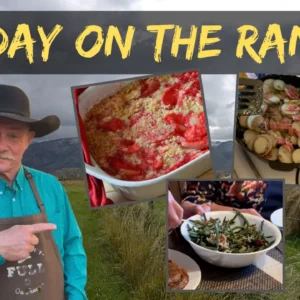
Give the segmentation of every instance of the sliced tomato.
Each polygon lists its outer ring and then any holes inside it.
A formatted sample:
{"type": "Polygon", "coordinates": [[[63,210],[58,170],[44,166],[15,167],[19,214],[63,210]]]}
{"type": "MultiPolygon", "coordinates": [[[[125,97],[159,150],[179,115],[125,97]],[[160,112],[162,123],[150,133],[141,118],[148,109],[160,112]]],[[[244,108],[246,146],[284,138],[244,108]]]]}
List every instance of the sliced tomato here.
{"type": "Polygon", "coordinates": [[[101,129],[107,131],[117,131],[124,130],[126,127],[124,123],[121,119],[117,118],[115,118],[107,122],[103,123],[98,126],[100,130],[101,129]]]}

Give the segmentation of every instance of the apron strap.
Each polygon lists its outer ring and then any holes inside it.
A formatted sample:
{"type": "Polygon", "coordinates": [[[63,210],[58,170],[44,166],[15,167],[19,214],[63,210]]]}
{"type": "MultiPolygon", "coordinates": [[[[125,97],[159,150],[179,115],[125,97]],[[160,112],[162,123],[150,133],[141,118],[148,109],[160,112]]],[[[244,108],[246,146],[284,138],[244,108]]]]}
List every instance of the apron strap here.
{"type": "MultiPolygon", "coordinates": [[[[44,204],[43,204],[33,180],[32,174],[27,171],[25,167],[24,169],[24,172],[26,177],[28,180],[35,197],[42,214],[45,220],[45,222],[49,222],[45,211],[44,204]]],[[[44,235],[45,233],[47,239],[50,239],[54,250],[58,260],[61,266],[61,267],[63,271],[63,267],[62,263],[58,249],[50,232],[44,232],[44,235]]]]}
{"type": "Polygon", "coordinates": [[[32,174],[30,173],[24,168],[24,172],[26,177],[28,180],[30,185],[33,192],[38,205],[41,211],[44,215],[45,219],[47,220],[46,214],[45,211],[44,204],[43,204],[36,187],[34,183],[32,178],[32,174]]]}

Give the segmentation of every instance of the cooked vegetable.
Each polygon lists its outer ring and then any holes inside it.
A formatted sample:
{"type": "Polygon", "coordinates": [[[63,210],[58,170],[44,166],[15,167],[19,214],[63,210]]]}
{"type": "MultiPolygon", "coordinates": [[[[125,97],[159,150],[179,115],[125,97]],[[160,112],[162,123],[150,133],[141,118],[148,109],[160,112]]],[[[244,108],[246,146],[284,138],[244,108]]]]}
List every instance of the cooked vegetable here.
{"type": "Polygon", "coordinates": [[[264,220],[262,221],[259,229],[256,228],[256,224],[250,224],[244,215],[237,210],[233,210],[237,213],[230,221],[224,218],[223,222],[218,218],[212,218],[207,220],[204,213],[204,220],[190,220],[193,226],[187,225],[189,235],[192,241],[198,245],[211,250],[228,253],[249,253],[263,250],[271,246],[275,242],[267,240],[273,237],[265,237],[263,232],[264,220]],[[238,216],[245,222],[240,226],[235,226],[235,220],[238,216]]]}

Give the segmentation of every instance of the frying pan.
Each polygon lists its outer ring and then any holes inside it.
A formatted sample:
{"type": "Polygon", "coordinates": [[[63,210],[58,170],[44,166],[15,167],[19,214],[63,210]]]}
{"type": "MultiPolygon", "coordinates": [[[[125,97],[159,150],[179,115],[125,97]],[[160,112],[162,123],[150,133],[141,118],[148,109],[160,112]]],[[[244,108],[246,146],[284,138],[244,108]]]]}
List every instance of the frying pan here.
{"type": "MultiPolygon", "coordinates": [[[[300,168],[300,163],[283,163],[279,161],[271,161],[261,157],[254,152],[253,152],[244,144],[243,139],[243,135],[244,133],[247,129],[241,127],[237,118],[236,135],[236,140],[247,153],[250,153],[262,161],[268,163],[269,167],[277,171],[284,171],[288,172],[297,169],[297,185],[298,183],[298,175],[300,168]]],[[[294,87],[299,88],[300,88],[300,78],[294,75],[281,75],[269,74],[258,79],[262,81],[263,82],[268,79],[278,79],[282,80],[287,84],[293,85],[294,87]]]]}

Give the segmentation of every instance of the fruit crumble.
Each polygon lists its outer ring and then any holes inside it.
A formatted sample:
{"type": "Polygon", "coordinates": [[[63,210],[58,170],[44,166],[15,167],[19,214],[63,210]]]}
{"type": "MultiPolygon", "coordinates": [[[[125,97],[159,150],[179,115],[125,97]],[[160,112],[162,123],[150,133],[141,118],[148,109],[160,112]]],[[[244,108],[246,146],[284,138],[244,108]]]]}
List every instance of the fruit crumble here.
{"type": "Polygon", "coordinates": [[[157,76],[135,81],[115,94],[101,101],[89,111],[85,123],[90,153],[98,165],[107,173],[119,179],[129,181],[138,181],[152,179],[168,173],[193,160],[209,150],[209,146],[198,73],[195,71],[165,76],[157,76]]]}

